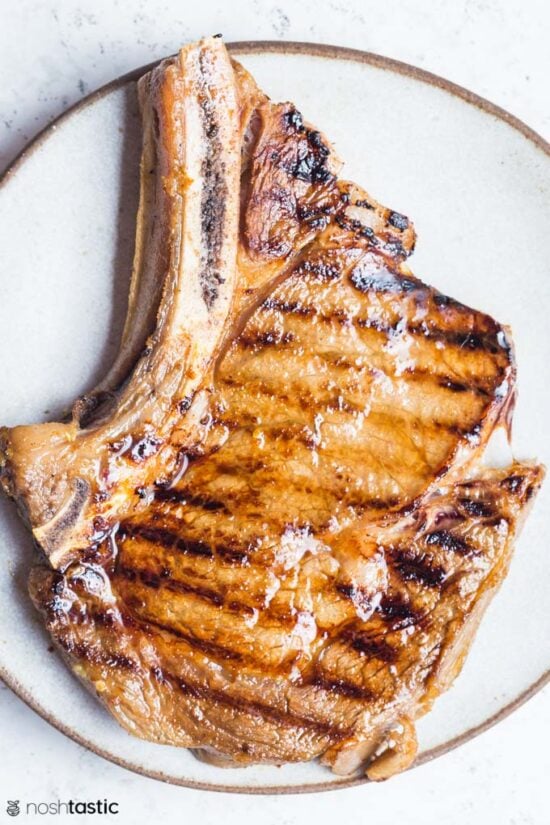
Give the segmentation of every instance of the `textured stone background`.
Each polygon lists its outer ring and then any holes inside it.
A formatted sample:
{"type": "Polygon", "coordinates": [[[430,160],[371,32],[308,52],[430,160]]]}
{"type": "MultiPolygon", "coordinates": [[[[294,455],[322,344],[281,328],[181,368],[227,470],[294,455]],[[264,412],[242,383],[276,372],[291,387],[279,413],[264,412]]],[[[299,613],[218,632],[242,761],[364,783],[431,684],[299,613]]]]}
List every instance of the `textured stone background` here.
{"type": "MultiPolygon", "coordinates": [[[[0,0],[0,171],[5,167],[29,139],[77,99],[122,73],[175,51],[182,41],[221,31],[227,40],[282,39],[320,41],[366,49],[409,62],[442,75],[498,103],[550,139],[549,70],[550,5],[547,0],[319,0],[200,0],[139,0],[97,0],[89,3],[0,0]]],[[[30,711],[8,690],[0,684],[0,740],[3,746],[0,776],[0,822],[10,821],[4,812],[6,799],[48,800],[109,798],[120,802],[120,815],[86,820],[139,825],[146,822],[211,823],[318,823],[351,822],[464,825],[550,824],[550,755],[544,736],[550,727],[550,692],[549,688],[491,731],[433,763],[386,784],[324,794],[290,797],[237,797],[175,788],[136,776],[106,762],[69,741],[30,711]]],[[[59,816],[46,821],[74,821],[74,817],[59,816]]]]}

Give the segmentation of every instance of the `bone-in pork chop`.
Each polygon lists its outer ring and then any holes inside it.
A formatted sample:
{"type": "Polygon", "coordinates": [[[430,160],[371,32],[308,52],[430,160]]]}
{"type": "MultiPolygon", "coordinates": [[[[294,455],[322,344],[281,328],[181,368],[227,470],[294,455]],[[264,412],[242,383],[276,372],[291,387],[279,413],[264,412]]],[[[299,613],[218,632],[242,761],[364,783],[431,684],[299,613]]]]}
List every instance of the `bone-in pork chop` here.
{"type": "Polygon", "coordinates": [[[338,175],[341,165],[324,135],[306,123],[293,104],[272,104],[215,37],[185,48],[139,81],[144,133],[135,259],[126,324],[118,360],[97,390],[75,404],[72,422],[5,428],[0,435],[0,479],[29,522],[45,560],[31,572],[30,594],[72,667],[128,730],[148,740],[194,748],[201,757],[223,765],[306,760],[319,756],[337,772],[348,773],[368,764],[369,776],[380,779],[409,765],[415,754],[414,722],[457,675],[483,610],[506,573],[515,534],[542,476],[541,467],[516,464],[502,471],[482,468],[479,457],[494,429],[512,414],[515,368],[509,332],[490,317],[450,299],[418,280],[404,263],[416,243],[411,223],[338,175]]]}

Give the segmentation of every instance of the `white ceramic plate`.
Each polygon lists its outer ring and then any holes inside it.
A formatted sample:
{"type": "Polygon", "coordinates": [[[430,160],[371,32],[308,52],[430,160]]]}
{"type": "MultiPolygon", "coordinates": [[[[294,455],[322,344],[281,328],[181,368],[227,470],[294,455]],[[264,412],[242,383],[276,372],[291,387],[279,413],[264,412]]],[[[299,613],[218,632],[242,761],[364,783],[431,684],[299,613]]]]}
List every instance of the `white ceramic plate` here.
{"type": "MultiPolygon", "coordinates": [[[[361,183],[382,202],[412,217],[420,236],[412,265],[420,277],[464,302],[483,309],[514,329],[519,369],[519,399],[515,420],[515,455],[550,462],[550,439],[547,421],[550,404],[550,258],[547,239],[550,222],[550,146],[513,117],[457,87],[412,68],[368,54],[302,44],[240,44],[234,50],[273,99],[292,99],[309,119],[329,135],[346,164],[345,174],[361,183]]],[[[140,131],[135,95],[137,72],[99,91],[51,126],[15,163],[0,188],[0,327],[3,343],[0,394],[0,422],[10,425],[57,417],[79,394],[92,386],[114,357],[124,311],[133,241],[140,131]]],[[[72,676],[56,655],[48,652],[49,641],[26,595],[26,578],[33,546],[11,503],[0,500],[0,673],[8,684],[41,715],[82,744],[128,768],[175,783],[212,789],[269,792],[319,790],[351,784],[316,764],[224,770],[198,762],[188,751],[145,743],[126,734],[72,676]]],[[[517,548],[510,575],[488,611],[463,672],[453,688],[419,724],[420,762],[463,742],[507,713],[550,679],[550,570],[548,538],[550,531],[550,485],[544,485],[517,548]]]]}

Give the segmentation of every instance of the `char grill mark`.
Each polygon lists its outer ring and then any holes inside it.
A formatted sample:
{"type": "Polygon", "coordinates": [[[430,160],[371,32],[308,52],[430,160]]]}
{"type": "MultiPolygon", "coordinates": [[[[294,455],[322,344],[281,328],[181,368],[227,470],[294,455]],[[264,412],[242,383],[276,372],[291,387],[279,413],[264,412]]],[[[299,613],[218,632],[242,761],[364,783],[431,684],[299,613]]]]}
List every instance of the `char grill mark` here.
{"type": "Polygon", "coordinates": [[[337,591],[362,611],[367,614],[372,608],[371,596],[370,591],[368,591],[356,584],[341,583],[336,585],[337,591]]]}
{"type": "Polygon", "coordinates": [[[414,608],[404,597],[399,594],[391,594],[387,593],[383,595],[377,610],[383,620],[390,624],[395,629],[403,629],[419,623],[423,617],[421,613],[414,608]]]}
{"type": "Polygon", "coordinates": [[[373,700],[375,696],[372,691],[367,688],[342,679],[331,679],[322,675],[318,675],[311,682],[312,686],[330,694],[337,694],[349,698],[368,702],[373,700]]]}
{"type": "Polygon", "coordinates": [[[117,569],[117,574],[128,581],[133,582],[138,580],[147,587],[156,590],[162,588],[177,593],[195,596],[212,604],[218,607],[224,605],[224,599],[222,595],[216,591],[209,588],[191,584],[187,582],[171,577],[168,570],[160,573],[147,569],[140,569],[126,565],[119,565],[117,569]]]}
{"type": "Polygon", "coordinates": [[[446,569],[436,564],[426,556],[419,556],[415,551],[408,548],[393,548],[387,551],[393,563],[393,567],[403,581],[419,583],[429,588],[437,588],[441,586],[447,577],[446,569]]]}
{"type": "MultiPolygon", "coordinates": [[[[355,417],[359,413],[365,413],[368,409],[368,405],[359,406],[349,402],[341,395],[323,400],[319,399],[305,391],[303,397],[297,398],[280,391],[280,387],[274,387],[254,384],[253,391],[256,396],[263,396],[274,401],[287,402],[309,413],[313,410],[317,412],[350,414],[355,417]]],[[[292,439],[309,447],[317,445],[308,422],[300,425],[265,426],[262,431],[265,438],[287,441],[292,439]]],[[[230,419],[222,418],[221,422],[230,429],[237,430],[242,434],[252,434],[258,427],[257,417],[243,409],[238,417],[230,419]]],[[[432,418],[423,425],[427,431],[442,431],[464,438],[473,438],[480,433],[474,428],[467,427],[463,428],[432,418]]],[[[375,497],[358,500],[360,504],[370,503],[379,510],[391,500],[375,497]]],[[[345,370],[350,370],[353,365],[348,362],[342,362],[338,357],[335,362],[328,355],[324,360],[345,370]]],[[[424,373],[421,378],[437,383],[434,376],[424,373]]],[[[392,417],[398,423],[402,418],[397,408],[392,417]]],[[[260,471],[266,468],[260,461],[255,468],[260,471]]],[[[396,505],[399,499],[392,499],[396,505]]],[[[253,467],[249,472],[255,472],[253,467]]]]}
{"type": "Polygon", "coordinates": [[[270,297],[265,300],[261,306],[261,309],[266,311],[273,310],[286,314],[294,314],[306,317],[314,316],[316,312],[316,307],[309,305],[305,305],[297,301],[287,301],[281,300],[271,297],[270,297]]]}
{"type": "Polygon", "coordinates": [[[488,395],[487,391],[481,387],[471,386],[465,383],[456,381],[446,376],[439,379],[439,385],[444,388],[449,390],[454,393],[461,393],[473,391],[481,395],[488,395]]]}
{"type": "Polygon", "coordinates": [[[243,656],[239,652],[207,640],[201,639],[188,633],[185,633],[171,626],[155,621],[149,617],[139,619],[145,627],[149,626],[175,637],[197,650],[211,657],[225,661],[239,662],[243,660],[243,656]]]}
{"type": "Polygon", "coordinates": [[[469,498],[461,498],[458,502],[459,506],[470,516],[486,518],[490,518],[494,516],[495,513],[493,505],[487,502],[482,501],[469,498]]]}
{"type": "Polygon", "coordinates": [[[57,642],[67,654],[95,665],[99,665],[133,672],[137,674],[141,672],[141,667],[137,661],[119,653],[114,652],[110,653],[105,651],[96,645],[91,645],[85,642],[76,643],[72,639],[61,636],[56,639],[57,642]]]}
{"type": "Polygon", "coordinates": [[[498,341],[499,331],[474,333],[468,330],[445,329],[426,322],[419,324],[406,324],[401,321],[394,325],[389,325],[375,319],[357,317],[357,318],[346,319],[345,323],[351,323],[361,328],[373,330],[384,334],[388,337],[405,334],[432,342],[455,348],[483,352],[493,355],[503,351],[498,341]]]}
{"type": "Polygon", "coordinates": [[[134,522],[125,522],[121,527],[121,537],[139,538],[167,549],[172,549],[187,555],[211,559],[216,556],[230,564],[242,565],[247,563],[250,557],[251,547],[245,548],[221,544],[211,545],[203,541],[180,536],[179,534],[167,529],[134,522]]]}
{"type": "Polygon", "coordinates": [[[470,544],[464,539],[454,534],[447,530],[439,530],[428,533],[424,538],[427,545],[439,547],[446,551],[452,552],[462,556],[474,556],[479,555],[479,551],[470,544]]]}
{"type": "Polygon", "coordinates": [[[350,730],[340,725],[334,725],[330,723],[282,710],[275,706],[268,705],[258,701],[252,701],[240,696],[234,696],[227,692],[213,689],[205,685],[193,684],[171,674],[163,673],[164,679],[178,686],[181,690],[197,699],[215,703],[235,710],[240,713],[260,718],[288,728],[300,728],[314,731],[320,735],[328,737],[331,741],[336,742],[350,735],[350,730]]]}
{"type": "MultiPolygon", "coordinates": [[[[127,564],[119,564],[116,569],[116,575],[129,582],[138,582],[153,590],[165,590],[184,595],[189,595],[207,602],[216,607],[226,607],[233,612],[249,616],[254,614],[254,610],[263,607],[265,600],[263,594],[257,597],[257,608],[253,608],[249,605],[239,601],[233,597],[229,597],[218,591],[210,588],[174,577],[167,566],[158,571],[147,568],[141,568],[127,564]]],[[[289,616],[286,622],[290,624],[295,621],[289,616]]],[[[278,614],[277,618],[284,622],[285,617],[278,614]]],[[[165,598],[166,594],[160,593],[159,598],[165,598]]]]}
{"type": "Polygon", "coordinates": [[[357,630],[351,629],[344,632],[341,637],[343,641],[349,643],[352,649],[361,654],[369,658],[374,658],[388,664],[392,664],[396,662],[398,658],[398,651],[382,638],[376,636],[366,631],[357,630]]]}
{"type": "MultiPolygon", "coordinates": [[[[329,324],[336,323],[343,326],[352,325],[384,334],[390,341],[395,334],[410,333],[407,328],[399,330],[371,319],[367,320],[344,315],[337,311],[315,315],[316,309],[310,305],[297,304],[270,299],[269,305],[262,308],[266,311],[270,310],[303,317],[315,316],[319,321],[329,324]]],[[[446,374],[417,367],[402,369],[401,375],[410,381],[421,380],[429,381],[455,394],[472,393],[483,398],[489,398],[491,387],[496,379],[472,376],[459,382],[446,374]]],[[[239,339],[240,347],[258,352],[269,346],[279,346],[283,347],[294,342],[298,351],[300,347],[300,336],[291,332],[284,333],[279,329],[245,336],[239,339]]],[[[354,368],[353,362],[344,359],[340,352],[328,353],[320,353],[316,353],[335,367],[341,367],[346,370],[354,368]]],[[[221,380],[228,386],[239,386],[239,382],[230,375],[222,375],[221,380]]],[[[271,389],[257,385],[259,392],[270,393],[271,389]]],[[[350,406],[347,411],[356,412],[362,409],[357,406],[350,406]]],[[[279,391],[277,395],[282,401],[286,396],[279,391]]],[[[423,338],[430,339],[430,335],[423,334],[423,338]]],[[[346,405],[337,407],[343,411],[346,405]]],[[[300,403],[302,398],[297,398],[295,402],[300,403]]],[[[439,330],[435,338],[439,338],[439,330]]]]}
{"type": "Polygon", "coordinates": [[[137,523],[124,522],[121,528],[122,535],[141,538],[154,544],[167,548],[176,550],[186,554],[205,557],[212,558],[214,554],[212,547],[203,542],[183,539],[177,534],[163,528],[149,526],[137,523]]]}
{"type": "MultiPolygon", "coordinates": [[[[475,332],[470,329],[445,328],[428,321],[418,324],[406,323],[401,319],[394,324],[389,324],[380,318],[359,316],[346,313],[345,310],[334,310],[328,313],[320,311],[319,306],[302,302],[284,301],[271,296],[260,306],[263,312],[275,311],[285,315],[293,315],[305,318],[313,317],[318,321],[329,324],[337,323],[342,326],[354,326],[383,334],[390,339],[395,336],[409,335],[436,344],[440,343],[463,350],[483,352],[490,355],[505,354],[506,350],[502,343],[502,329],[496,325],[492,328],[475,332]]],[[[263,343],[271,345],[284,345],[293,341],[292,333],[280,330],[274,329],[252,337],[243,333],[238,342],[245,347],[260,347],[263,343]]],[[[419,288],[418,284],[409,279],[401,278],[398,284],[390,288],[390,281],[378,281],[372,276],[367,290],[377,294],[399,290],[404,282],[409,285],[405,291],[419,288]]],[[[461,392],[468,385],[448,379],[447,388],[455,392],[461,392]]]]}
{"type": "Polygon", "coordinates": [[[254,335],[247,335],[243,333],[239,339],[240,346],[246,349],[251,349],[257,351],[266,347],[277,347],[281,348],[294,342],[294,335],[290,332],[285,332],[276,329],[272,329],[264,332],[260,332],[254,335]]]}
{"type": "Polygon", "coordinates": [[[210,512],[222,512],[226,514],[230,512],[225,503],[216,499],[192,494],[187,491],[174,488],[164,488],[160,487],[155,490],[155,500],[162,502],[166,502],[180,504],[198,508],[210,512]]]}
{"type": "MultiPolygon", "coordinates": [[[[350,731],[344,727],[293,713],[256,701],[248,700],[241,696],[232,696],[228,692],[214,689],[206,685],[191,682],[158,667],[150,672],[159,684],[168,684],[175,686],[185,694],[199,700],[233,709],[242,714],[258,717],[285,727],[311,730],[336,742],[350,735],[350,731]]],[[[57,642],[66,652],[78,659],[83,660],[95,665],[140,673],[143,667],[136,661],[118,653],[109,654],[99,648],[84,643],[76,644],[62,636],[57,642]]]]}

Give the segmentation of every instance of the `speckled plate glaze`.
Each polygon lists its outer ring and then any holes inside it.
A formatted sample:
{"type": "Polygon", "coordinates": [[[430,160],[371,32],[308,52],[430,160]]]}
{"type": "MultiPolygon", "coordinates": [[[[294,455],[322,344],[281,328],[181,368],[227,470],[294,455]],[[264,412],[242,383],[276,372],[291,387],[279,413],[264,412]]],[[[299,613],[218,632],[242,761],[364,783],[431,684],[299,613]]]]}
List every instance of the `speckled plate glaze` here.
{"type": "MultiPolygon", "coordinates": [[[[514,452],[520,458],[536,456],[549,465],[550,263],[547,234],[550,223],[550,146],[517,119],[465,90],[418,69],[371,54],[309,44],[240,43],[231,48],[273,99],[290,99],[333,140],[346,165],[346,175],[364,185],[377,199],[414,219],[419,238],[412,265],[417,275],[458,299],[487,311],[513,328],[519,368],[519,398],[515,420],[514,452]]],[[[0,421],[9,425],[55,418],[98,379],[115,355],[124,312],[132,253],[140,141],[135,82],[145,68],[104,87],[68,112],[34,141],[10,168],[0,187],[0,326],[3,342],[0,421]]],[[[146,743],[125,734],[49,649],[49,641],[26,595],[26,578],[33,551],[30,536],[17,517],[12,503],[0,500],[0,675],[25,702],[64,733],[102,756],[135,771],[162,780],[196,788],[254,793],[286,793],[335,789],[363,782],[364,778],[339,779],[317,764],[223,770],[199,762],[188,751],[146,743]]],[[[518,544],[510,575],[487,613],[460,679],[419,724],[420,764],[466,741],[509,713],[550,680],[550,577],[549,573],[550,483],[545,484],[518,544]]]]}

